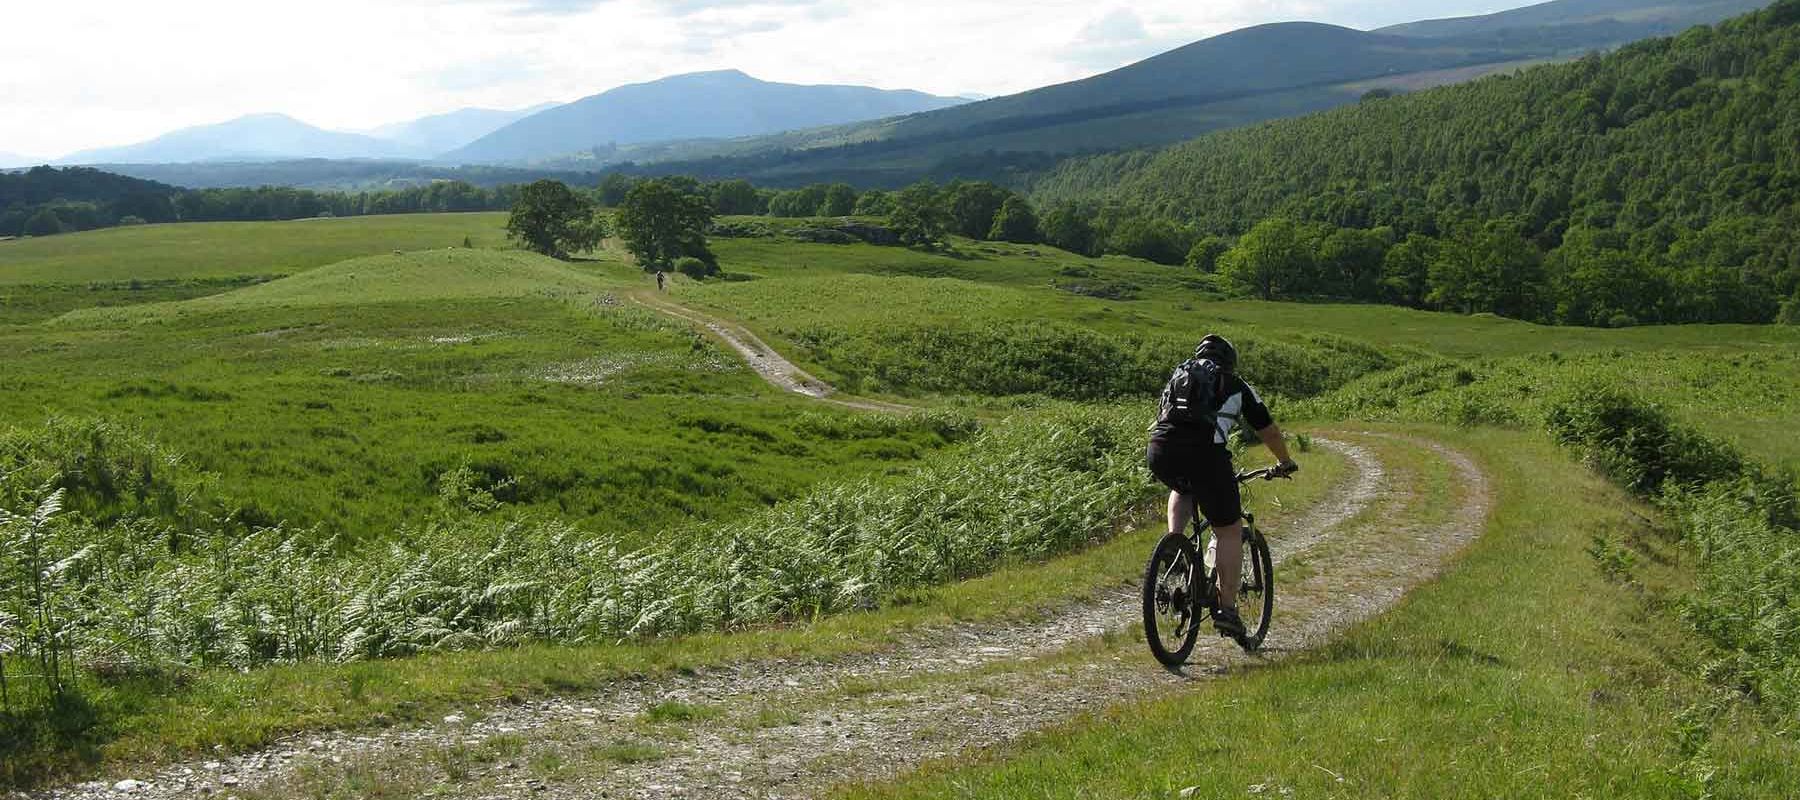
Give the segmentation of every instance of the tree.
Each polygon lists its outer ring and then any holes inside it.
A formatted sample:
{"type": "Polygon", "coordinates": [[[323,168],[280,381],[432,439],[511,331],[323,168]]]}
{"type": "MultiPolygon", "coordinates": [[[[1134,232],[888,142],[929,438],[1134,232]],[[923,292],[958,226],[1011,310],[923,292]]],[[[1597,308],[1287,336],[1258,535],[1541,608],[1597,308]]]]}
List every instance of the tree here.
{"type": "Polygon", "coordinates": [[[65,232],[65,226],[55,212],[48,208],[40,210],[26,220],[22,230],[25,236],[45,236],[59,234],[65,232]]]}
{"type": "Polygon", "coordinates": [[[1390,242],[1388,229],[1337,228],[1323,238],[1319,250],[1319,266],[1321,270],[1321,290],[1333,294],[1339,294],[1359,299],[1374,299],[1379,296],[1385,256],[1390,242]]]}
{"type": "Polygon", "coordinates": [[[1185,266],[1206,273],[1216,272],[1219,258],[1229,250],[1229,244],[1220,236],[1210,235],[1198,239],[1189,250],[1184,260],[1185,266]]]}
{"type": "Polygon", "coordinates": [[[1017,243],[1035,243],[1040,240],[1037,218],[1028,201],[1014,194],[1005,200],[995,217],[991,228],[987,235],[987,239],[1017,243]]]}
{"type": "Polygon", "coordinates": [[[749,181],[739,179],[716,183],[709,187],[709,195],[716,213],[722,215],[752,215],[762,213],[765,209],[757,190],[749,181]]]}
{"type": "Polygon", "coordinates": [[[707,246],[704,233],[714,217],[714,209],[704,196],[683,191],[676,185],[660,178],[639,183],[626,196],[619,210],[616,223],[627,248],[647,270],[670,267],[680,257],[692,257],[715,267],[718,261],[707,246]]]}
{"type": "Polygon", "coordinates": [[[1181,265],[1192,246],[1193,235],[1189,231],[1170,220],[1158,217],[1133,216],[1122,220],[1106,237],[1107,250],[1167,265],[1181,265]]]}
{"type": "Polygon", "coordinates": [[[894,198],[891,193],[878,190],[870,190],[862,193],[858,198],[852,213],[861,216],[886,216],[892,213],[894,206],[894,198]]]}
{"type": "Polygon", "coordinates": [[[620,205],[628,193],[638,183],[637,179],[616,172],[608,174],[600,183],[598,188],[600,203],[605,207],[614,208],[620,205]]]}
{"type": "Polygon", "coordinates": [[[820,216],[838,217],[851,215],[856,210],[857,194],[852,186],[842,183],[836,183],[825,188],[824,194],[816,213],[820,216]]]}
{"type": "Polygon", "coordinates": [[[1544,275],[1542,254],[1521,233],[1519,223],[1508,220],[1495,220],[1479,225],[1472,223],[1462,225],[1440,250],[1429,271],[1428,302],[1441,308],[1457,309],[1467,313],[1483,311],[1520,319],[1537,319],[1544,316],[1544,275]]]}
{"type": "Polygon", "coordinates": [[[902,241],[910,245],[932,244],[941,240],[949,228],[949,216],[941,199],[941,192],[929,182],[919,182],[900,191],[894,197],[894,209],[889,215],[889,225],[900,237],[902,241]]]}
{"type": "Polygon", "coordinates": [[[562,257],[569,253],[594,249],[605,236],[604,222],[595,214],[592,203],[559,181],[541,180],[521,188],[515,201],[507,225],[509,238],[519,241],[528,249],[548,256],[562,257]]]}
{"type": "Polygon", "coordinates": [[[1220,275],[1265,301],[1294,294],[1301,288],[1304,277],[1314,271],[1314,255],[1299,224],[1290,219],[1274,218],[1259,223],[1243,236],[1220,260],[1220,275]]]}
{"type": "Polygon", "coordinates": [[[1422,306],[1428,293],[1430,265],[1438,258],[1438,241],[1422,234],[1414,233],[1388,250],[1383,259],[1381,284],[1384,298],[1389,302],[1416,308],[1422,306]]]}
{"type": "Polygon", "coordinates": [[[991,183],[985,182],[956,182],[946,187],[944,194],[952,232],[969,238],[985,239],[993,228],[994,218],[1012,193],[991,183]]]}
{"type": "Polygon", "coordinates": [[[1078,206],[1071,202],[1062,202],[1053,207],[1042,219],[1040,227],[1045,243],[1080,255],[1093,256],[1099,253],[1099,236],[1088,215],[1078,206]]]}

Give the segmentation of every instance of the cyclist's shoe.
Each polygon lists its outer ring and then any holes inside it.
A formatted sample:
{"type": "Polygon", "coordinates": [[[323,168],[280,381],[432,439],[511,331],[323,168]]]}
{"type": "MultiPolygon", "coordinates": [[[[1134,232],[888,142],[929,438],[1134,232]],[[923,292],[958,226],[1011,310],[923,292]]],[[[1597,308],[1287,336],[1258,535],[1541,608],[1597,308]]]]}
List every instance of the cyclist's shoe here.
{"type": "Polygon", "coordinates": [[[1215,610],[1212,616],[1215,629],[1221,636],[1236,638],[1243,637],[1247,631],[1235,607],[1223,607],[1215,610]]]}
{"type": "Polygon", "coordinates": [[[1299,471],[1300,467],[1294,460],[1287,460],[1276,464],[1276,475],[1280,477],[1287,477],[1299,471]]]}

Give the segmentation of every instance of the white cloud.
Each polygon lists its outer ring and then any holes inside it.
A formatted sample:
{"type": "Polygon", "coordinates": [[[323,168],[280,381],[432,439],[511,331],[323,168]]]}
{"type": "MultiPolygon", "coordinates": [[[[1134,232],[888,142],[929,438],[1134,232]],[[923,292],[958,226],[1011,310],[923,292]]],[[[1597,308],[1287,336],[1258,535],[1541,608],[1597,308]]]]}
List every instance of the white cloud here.
{"type": "MultiPolygon", "coordinates": [[[[761,78],[801,83],[850,83],[952,94],[1004,94],[1093,74],[1189,41],[1255,23],[1302,17],[1372,25],[1401,21],[1367,0],[1150,0],[1112,7],[1071,0],[326,0],[291,3],[236,0],[65,0],[8,5],[0,66],[0,150],[49,154],[142,140],[173,129],[263,111],[280,111],[322,126],[351,130],[467,106],[514,108],[583,96],[619,85],[695,70],[737,68],[761,78]]],[[[1491,10],[1469,0],[1454,0],[1432,16],[1491,10]]]]}

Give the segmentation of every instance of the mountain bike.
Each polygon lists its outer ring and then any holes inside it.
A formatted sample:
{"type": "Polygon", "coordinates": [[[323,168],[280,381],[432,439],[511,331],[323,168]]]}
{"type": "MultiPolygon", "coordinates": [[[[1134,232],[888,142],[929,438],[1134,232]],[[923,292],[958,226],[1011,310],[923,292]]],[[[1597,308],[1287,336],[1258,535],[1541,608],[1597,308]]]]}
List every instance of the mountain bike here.
{"type": "MultiPolygon", "coordinates": [[[[1166,533],[1157,544],[1146,568],[1142,591],[1145,637],[1154,656],[1162,663],[1173,668],[1184,664],[1195,646],[1200,627],[1218,609],[1217,570],[1212,560],[1211,526],[1196,512],[1192,537],[1183,532],[1166,533]],[[1208,544],[1207,558],[1200,558],[1198,544],[1204,541],[1208,544]]],[[[1268,631],[1274,600],[1273,564],[1267,542],[1255,524],[1254,516],[1246,510],[1237,606],[1246,631],[1234,641],[1248,653],[1259,649],[1268,631]]],[[[1237,474],[1238,483],[1289,477],[1276,466],[1237,474]]]]}

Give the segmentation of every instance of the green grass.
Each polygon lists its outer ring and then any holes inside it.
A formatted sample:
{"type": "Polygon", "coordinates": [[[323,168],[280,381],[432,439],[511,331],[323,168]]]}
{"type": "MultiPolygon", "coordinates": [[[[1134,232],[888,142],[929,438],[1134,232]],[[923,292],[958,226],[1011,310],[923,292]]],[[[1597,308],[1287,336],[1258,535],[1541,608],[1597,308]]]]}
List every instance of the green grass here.
{"type": "Polygon", "coordinates": [[[135,279],[145,281],[283,275],[359,256],[404,251],[460,247],[467,236],[475,247],[493,247],[504,243],[505,214],[496,213],[393,215],[280,222],[196,223],[132,226],[0,243],[0,285],[113,283],[135,279]]]}
{"type": "Polygon", "coordinates": [[[1356,628],[1317,653],[1199,686],[1193,692],[1105,711],[992,752],[942,761],[891,784],[846,789],[842,796],[856,798],[957,797],[1171,798],[1190,786],[1195,797],[1778,797],[1800,793],[1799,747],[1724,689],[1704,684],[1702,654],[1668,605],[1692,578],[1671,541],[1644,526],[1642,512],[1620,491],[1568,461],[1538,437],[1490,431],[1453,434],[1427,431],[1476,450],[1494,477],[1499,500],[1489,530],[1444,577],[1410,594],[1396,609],[1356,628]],[[1628,582],[1606,577],[1588,551],[1597,536],[1627,542],[1640,556],[1628,582]]]}
{"type": "MultiPolygon", "coordinates": [[[[461,467],[510,514],[571,520],[590,530],[650,537],[692,520],[731,521],[831,480],[914,471],[955,439],[925,420],[869,425],[862,414],[789,396],[768,387],[710,339],[618,300],[646,282],[612,250],[573,265],[506,250],[444,251],[470,231],[478,246],[498,243],[500,215],[417,215],[397,218],[137,228],[0,244],[0,349],[8,353],[0,394],[0,425],[38,426],[54,415],[116,419],[144,429],[264,517],[361,538],[386,538],[443,512],[443,477],[461,467]],[[236,276],[289,275],[254,285],[236,276]]],[[[1030,747],[1071,747],[1031,768],[976,764],[883,792],[927,794],[966,782],[992,794],[1161,795],[1211,778],[1182,769],[1231,755],[1207,791],[1235,797],[1276,774],[1304,793],[1331,794],[1296,753],[1395,795],[1452,794],[1459,785],[1524,790],[1533,776],[1570,789],[1685,787],[1669,765],[1705,766],[1668,742],[1672,716],[1703,691],[1673,612],[1596,577],[1584,547],[1597,532],[1620,539],[1627,505],[1533,438],[1482,431],[1462,435],[1489,458],[1505,496],[1499,525],[1454,574],[1321,656],[1043,739],[1030,747]],[[1259,703],[1253,735],[1158,744],[1156,731],[1117,735],[1138,714],[1192,731],[1220,702],[1259,703]],[[1600,768],[1569,764],[1598,731],[1600,768]],[[1351,745],[1413,725],[1419,741],[1351,745]]],[[[1113,347],[1074,351],[1103,378],[1164,362],[1209,329],[1242,337],[1250,380],[1306,395],[1361,377],[1350,389],[1290,410],[1365,417],[1529,426],[1544,397],[1591,376],[1638,384],[1681,416],[1778,463],[1795,464],[1800,330],[1741,326],[1584,330],[1371,306],[1278,304],[1223,299],[1211,277],[1125,258],[1087,259],[1050,248],[956,241],[954,254],[750,239],[714,241],[731,281],[674,283],[672,299],[743,323],[811,371],[861,390],[993,414],[1037,405],[1035,397],[973,396],[968,371],[1017,343],[1027,372],[1068,342],[1113,347]],[[945,332],[972,337],[935,350],[911,348],[945,332]],[[1069,334],[1028,341],[1034,325],[1069,334]]],[[[93,725],[81,735],[8,753],[8,777],[83,774],[95,765],[163,760],[213,747],[251,748],[293,731],[423,720],[449,706],[594,689],[622,677],[759,658],[828,657],[886,646],[918,626],[1016,615],[1131,581],[1153,536],[1141,531],[1049,563],[1008,566],[990,577],[898,597],[888,608],[785,628],[616,645],[532,645],[357,664],[290,664],[248,672],[202,669],[90,679],[83,689],[93,725]]],[[[1729,715],[1708,734],[1726,781],[1787,780],[1753,720],[1733,735],[1729,715]]],[[[1301,484],[1275,490],[1298,509],[1345,467],[1316,453],[1301,484]]],[[[1680,569],[1643,577],[1663,591],[1684,581],[1680,569]]],[[[1658,557],[1679,558],[1639,535],[1658,557]]]]}
{"type": "MultiPolygon", "coordinates": [[[[907,594],[880,610],[826,617],[804,624],[636,642],[563,645],[545,643],[348,664],[309,663],[280,665],[245,672],[217,669],[85,681],[80,695],[95,718],[83,734],[10,752],[2,778],[12,783],[89,774],[98,767],[160,762],[221,746],[234,751],[257,748],[291,733],[326,728],[355,728],[432,720],[469,704],[525,700],[531,697],[592,691],[624,678],[659,675],[761,659],[812,659],[840,657],[892,647],[910,632],[948,624],[1034,618],[1040,611],[1131,585],[1162,528],[1158,521],[1080,552],[1044,561],[1013,563],[986,576],[907,594]]],[[[1351,477],[1348,463],[1327,451],[1307,453],[1305,479],[1257,489],[1252,499],[1261,526],[1280,535],[1283,524],[1351,477]]],[[[706,714],[701,706],[671,706],[663,715],[706,714]]]]}
{"type": "Polygon", "coordinates": [[[609,293],[635,275],[634,268],[598,263],[567,265],[521,252],[459,251],[372,256],[197,300],[79,311],[54,321],[0,330],[0,348],[11,354],[0,390],[0,424],[35,426],[52,415],[107,418],[133,424],[220,478],[224,493],[263,512],[259,517],[363,537],[388,535],[435,512],[441,474],[467,463],[490,485],[509,484],[499,496],[515,510],[543,512],[606,530],[651,532],[694,517],[720,518],[794,495],[824,476],[883,469],[921,457],[947,442],[937,433],[914,425],[835,438],[812,437],[808,427],[856,415],[849,410],[817,406],[768,387],[719,346],[609,293]]]}

